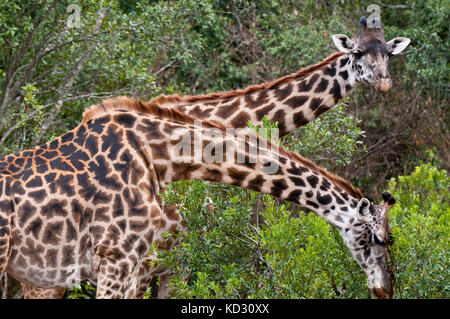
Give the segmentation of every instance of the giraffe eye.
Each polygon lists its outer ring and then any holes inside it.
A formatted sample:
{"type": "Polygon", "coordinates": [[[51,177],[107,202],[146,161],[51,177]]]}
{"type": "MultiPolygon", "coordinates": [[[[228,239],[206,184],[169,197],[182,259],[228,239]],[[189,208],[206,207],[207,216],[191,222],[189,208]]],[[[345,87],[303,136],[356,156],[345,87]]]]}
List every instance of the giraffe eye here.
{"type": "Polygon", "coordinates": [[[360,57],[363,55],[362,51],[356,50],[352,52],[356,59],[362,58],[360,57]]]}

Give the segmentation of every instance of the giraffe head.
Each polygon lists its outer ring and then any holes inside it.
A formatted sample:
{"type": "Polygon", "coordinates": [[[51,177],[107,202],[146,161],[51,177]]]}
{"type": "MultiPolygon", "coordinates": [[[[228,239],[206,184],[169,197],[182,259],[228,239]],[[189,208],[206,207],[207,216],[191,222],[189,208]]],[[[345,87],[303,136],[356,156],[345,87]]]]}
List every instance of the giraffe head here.
{"type": "Polygon", "coordinates": [[[357,39],[353,41],[343,34],[337,34],[332,36],[333,42],[339,50],[345,53],[349,53],[352,58],[352,69],[355,74],[355,78],[356,82],[360,82],[371,85],[383,92],[388,92],[392,85],[390,75],[388,71],[388,64],[390,56],[396,55],[403,51],[410,43],[410,39],[403,37],[398,37],[386,42],[384,38],[384,34],[382,29],[380,20],[378,18],[371,21],[373,25],[380,27],[368,28],[368,20],[363,16],[360,20],[359,25],[361,31],[357,39]]]}
{"type": "Polygon", "coordinates": [[[348,222],[343,231],[343,237],[352,254],[360,265],[364,270],[368,278],[368,282],[371,293],[379,298],[392,298],[394,285],[394,265],[390,265],[390,252],[389,247],[391,243],[391,234],[392,230],[389,224],[388,212],[395,203],[395,199],[388,193],[383,193],[383,203],[380,205],[372,205],[366,198],[362,198],[358,203],[356,207],[356,219],[351,218],[348,222]]]}

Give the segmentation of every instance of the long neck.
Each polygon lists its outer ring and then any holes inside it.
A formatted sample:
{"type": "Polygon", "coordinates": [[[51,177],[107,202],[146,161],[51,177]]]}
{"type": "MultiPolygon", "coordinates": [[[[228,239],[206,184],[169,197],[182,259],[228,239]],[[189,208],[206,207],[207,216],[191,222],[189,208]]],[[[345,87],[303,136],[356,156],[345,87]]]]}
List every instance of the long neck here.
{"type": "Polygon", "coordinates": [[[351,186],[336,182],[342,180],[297,155],[297,159],[292,157],[290,152],[268,145],[260,138],[252,137],[245,139],[236,135],[231,129],[226,132],[209,128],[201,128],[190,125],[181,127],[163,120],[148,128],[158,131],[158,140],[152,139],[148,146],[151,150],[153,164],[161,184],[169,183],[174,181],[192,179],[218,182],[233,185],[271,195],[293,202],[314,212],[339,228],[351,217],[358,201],[350,194],[355,189],[345,190],[351,186]]]}
{"type": "Polygon", "coordinates": [[[262,126],[264,115],[272,122],[278,122],[279,134],[282,136],[290,133],[313,120],[345,98],[358,84],[355,80],[355,74],[351,67],[351,54],[336,53],[318,64],[308,67],[301,71],[274,81],[240,90],[215,94],[181,97],[162,96],[154,101],[179,110],[184,113],[203,120],[216,121],[227,127],[238,128],[246,128],[249,120],[255,125],[262,126]]]}

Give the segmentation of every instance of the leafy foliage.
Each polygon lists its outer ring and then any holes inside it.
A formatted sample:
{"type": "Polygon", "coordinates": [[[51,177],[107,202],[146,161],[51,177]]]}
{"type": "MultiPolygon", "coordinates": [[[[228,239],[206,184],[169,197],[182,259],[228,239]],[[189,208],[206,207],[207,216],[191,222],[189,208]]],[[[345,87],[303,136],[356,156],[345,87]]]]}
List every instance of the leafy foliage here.
{"type": "Polygon", "coordinates": [[[77,283],[66,292],[67,299],[94,299],[95,297],[96,291],[96,287],[91,284],[91,283],[87,282],[83,282],[81,283],[77,283]]]}
{"type": "Polygon", "coordinates": [[[396,278],[397,282],[397,296],[401,298],[450,298],[450,255],[448,250],[450,237],[449,229],[450,217],[450,179],[445,170],[439,170],[428,163],[416,167],[415,171],[410,176],[400,176],[397,180],[392,178],[389,183],[388,189],[396,199],[398,204],[390,211],[391,221],[395,243],[394,255],[397,268],[396,278]]]}
{"type": "MultiPolygon", "coordinates": [[[[178,182],[171,185],[166,196],[168,202],[174,204],[179,202],[178,194],[184,194],[182,212],[190,232],[181,235],[181,245],[160,257],[174,272],[171,282],[176,298],[367,298],[368,292],[364,274],[345,246],[338,231],[316,215],[299,211],[289,203],[281,203],[269,196],[245,191],[234,187],[196,182],[178,182]],[[215,208],[213,212],[207,208],[211,203],[215,208]],[[221,194],[212,199],[211,194],[221,194]]],[[[387,189],[397,200],[397,204],[389,211],[395,240],[392,251],[397,266],[395,298],[449,298],[449,234],[448,229],[450,214],[449,178],[446,171],[437,169],[430,164],[422,164],[410,175],[391,180],[387,189]]]]}
{"type": "Polygon", "coordinates": [[[365,150],[365,147],[361,139],[364,135],[364,131],[359,126],[361,121],[353,116],[346,113],[346,103],[340,103],[331,110],[307,125],[299,129],[297,133],[286,137],[284,141],[287,148],[295,151],[305,157],[310,158],[314,158],[319,162],[328,167],[338,168],[339,166],[343,167],[349,164],[355,153],[361,149],[365,150]]]}

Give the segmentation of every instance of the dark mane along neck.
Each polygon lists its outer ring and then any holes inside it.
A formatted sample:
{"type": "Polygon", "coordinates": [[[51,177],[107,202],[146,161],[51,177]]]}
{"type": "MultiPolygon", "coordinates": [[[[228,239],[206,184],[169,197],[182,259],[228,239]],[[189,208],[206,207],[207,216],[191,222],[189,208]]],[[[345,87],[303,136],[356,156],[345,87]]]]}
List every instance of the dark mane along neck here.
{"type": "MultiPolygon", "coordinates": [[[[92,106],[85,111],[83,115],[83,124],[91,119],[114,110],[123,109],[143,113],[154,116],[158,118],[165,119],[185,124],[194,125],[195,121],[199,121],[205,127],[217,128],[225,133],[227,128],[215,122],[201,120],[181,112],[176,109],[165,107],[154,103],[153,100],[149,102],[144,102],[139,100],[126,97],[116,97],[118,98],[108,99],[103,101],[99,104],[92,106]]],[[[320,175],[324,176],[337,186],[338,186],[350,195],[360,200],[363,196],[360,190],[344,179],[329,172],[324,168],[317,165],[311,161],[294,152],[278,147],[279,153],[320,175]]],[[[269,142],[265,141],[267,148],[274,149],[273,145],[269,142]]]]}
{"type": "Polygon", "coordinates": [[[300,79],[318,70],[322,67],[335,61],[345,53],[341,52],[336,52],[331,55],[319,63],[309,66],[297,72],[285,76],[270,82],[250,86],[244,89],[239,89],[225,92],[213,93],[201,95],[192,95],[180,96],[176,94],[168,96],[164,95],[158,96],[149,102],[161,105],[165,104],[186,103],[194,103],[204,101],[210,101],[218,99],[225,99],[248,94],[265,89],[271,89],[277,86],[291,81],[300,79]]]}
{"type": "Polygon", "coordinates": [[[350,195],[359,200],[364,197],[362,193],[358,188],[354,186],[348,181],[340,177],[333,174],[324,168],[315,164],[311,160],[307,159],[296,153],[292,151],[287,150],[280,147],[279,150],[281,155],[284,155],[291,159],[316,173],[325,177],[330,180],[330,182],[341,188],[350,195]]]}

